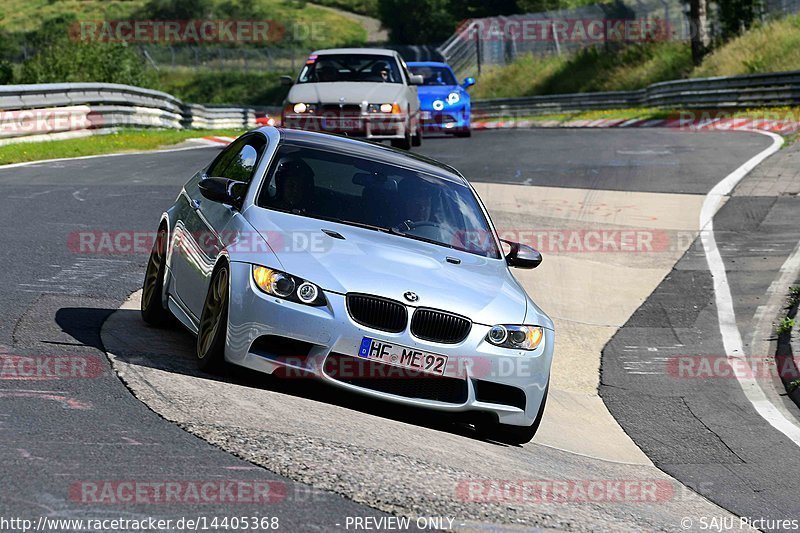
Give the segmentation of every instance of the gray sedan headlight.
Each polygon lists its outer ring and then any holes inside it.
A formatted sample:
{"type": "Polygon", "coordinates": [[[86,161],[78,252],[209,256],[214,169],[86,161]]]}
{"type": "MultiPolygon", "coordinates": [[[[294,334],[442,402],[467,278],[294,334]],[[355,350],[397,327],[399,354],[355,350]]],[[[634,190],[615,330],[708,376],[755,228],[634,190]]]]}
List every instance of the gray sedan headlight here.
{"type": "Polygon", "coordinates": [[[314,104],[299,102],[300,103],[295,103],[292,107],[293,112],[298,114],[309,113],[314,113],[316,110],[316,105],[314,104]]]}
{"type": "Polygon", "coordinates": [[[264,292],[270,295],[311,306],[321,306],[326,304],[326,300],[321,290],[314,284],[301,278],[270,268],[258,265],[252,265],[252,274],[255,284],[264,292]]]}
{"type": "Polygon", "coordinates": [[[540,344],[543,338],[543,330],[540,326],[518,325],[496,325],[492,327],[487,335],[486,340],[492,344],[501,347],[531,351],[536,349],[540,344]]]}
{"type": "Polygon", "coordinates": [[[368,104],[368,112],[373,113],[378,113],[378,112],[387,114],[390,113],[399,113],[399,106],[396,104],[384,103],[382,104],[368,104]]]}

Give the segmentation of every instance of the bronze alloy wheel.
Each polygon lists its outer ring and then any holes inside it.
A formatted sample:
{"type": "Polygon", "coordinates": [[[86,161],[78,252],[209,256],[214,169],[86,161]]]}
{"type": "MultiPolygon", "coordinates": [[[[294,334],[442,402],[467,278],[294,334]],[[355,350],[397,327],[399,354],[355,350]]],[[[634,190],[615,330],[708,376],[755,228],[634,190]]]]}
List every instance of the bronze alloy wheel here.
{"type": "Polygon", "coordinates": [[[218,370],[224,362],[224,349],[227,330],[228,300],[229,271],[227,266],[222,266],[215,273],[211,281],[204,305],[198,330],[197,343],[197,350],[198,366],[204,370],[218,370]]]}
{"type": "Polygon", "coordinates": [[[172,316],[169,310],[164,306],[162,298],[166,267],[166,256],[167,234],[166,229],[162,226],[159,230],[147,264],[142,293],[141,308],[142,317],[148,323],[155,326],[161,326],[171,323],[172,316]]]}

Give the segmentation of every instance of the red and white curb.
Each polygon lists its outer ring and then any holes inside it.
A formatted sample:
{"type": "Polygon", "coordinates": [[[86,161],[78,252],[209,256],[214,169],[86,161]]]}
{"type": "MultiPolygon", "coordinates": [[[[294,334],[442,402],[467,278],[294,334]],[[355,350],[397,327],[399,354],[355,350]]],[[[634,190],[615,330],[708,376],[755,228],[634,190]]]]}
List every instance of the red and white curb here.
{"type": "Polygon", "coordinates": [[[520,120],[472,121],[472,128],[476,130],[527,128],[636,128],[647,127],[670,128],[688,131],[725,131],[752,130],[756,129],[785,135],[800,131],[800,122],[781,120],[738,118],[699,119],[690,120],[683,118],[657,119],[634,118],[632,119],[608,119],[563,121],[549,120],[520,120]]]}
{"type": "Polygon", "coordinates": [[[209,136],[192,140],[196,142],[202,143],[206,144],[210,146],[226,146],[235,140],[235,137],[219,136],[209,136]]]}
{"type": "MultiPolygon", "coordinates": [[[[707,131],[745,131],[760,130],[785,135],[796,133],[800,130],[800,122],[784,120],[736,118],[700,119],[691,120],[684,118],[654,119],[639,118],[630,119],[607,119],[563,121],[551,120],[506,120],[486,121],[482,120],[472,121],[472,129],[479,130],[538,128],[667,128],[698,132],[707,131]]],[[[233,142],[236,138],[223,136],[209,136],[193,140],[211,146],[225,146],[233,142]]]]}

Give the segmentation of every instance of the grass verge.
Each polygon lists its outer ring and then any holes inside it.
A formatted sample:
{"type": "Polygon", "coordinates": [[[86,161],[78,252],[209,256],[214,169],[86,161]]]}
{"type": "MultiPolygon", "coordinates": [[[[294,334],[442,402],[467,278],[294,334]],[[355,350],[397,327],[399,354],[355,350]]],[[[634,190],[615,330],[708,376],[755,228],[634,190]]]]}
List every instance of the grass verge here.
{"type": "Polygon", "coordinates": [[[496,98],[535,95],[602,91],[633,90],[660,81],[685,77],[692,70],[691,55],[686,43],[670,42],[659,42],[628,46],[620,50],[605,50],[601,48],[586,49],[570,56],[536,57],[529,54],[506,66],[489,68],[481,75],[473,91],[474,98],[496,98]]]}
{"type": "MultiPolygon", "coordinates": [[[[692,111],[676,109],[646,108],[627,108],[623,109],[580,111],[541,115],[523,116],[494,117],[485,120],[490,121],[525,121],[548,122],[555,126],[577,121],[608,119],[615,120],[624,120],[635,119],[650,120],[687,117],[685,113],[692,113],[692,111]]],[[[772,120],[780,122],[800,122],[800,107],[782,107],[780,108],[759,108],[743,110],[721,112],[720,118],[743,118],[763,120],[772,120]]],[[[786,135],[784,136],[784,148],[800,141],[800,132],[786,135]]],[[[698,120],[704,120],[711,117],[701,110],[693,117],[698,120]]],[[[484,120],[476,117],[473,120],[484,120]]],[[[800,296],[800,288],[796,291],[800,296]]]]}
{"type": "Polygon", "coordinates": [[[800,45],[800,15],[793,15],[763,24],[724,44],[704,59],[703,64],[693,67],[689,44],[685,42],[656,42],[631,45],[618,49],[591,48],[569,56],[523,56],[509,65],[485,69],[473,91],[474,98],[490,98],[602,91],[635,90],[657,82],[686,78],[735,75],[800,70],[800,55],[796,52],[800,45]]]}
{"type": "Polygon", "coordinates": [[[76,157],[111,153],[152,150],[177,144],[187,139],[208,136],[239,136],[244,130],[227,129],[223,130],[141,130],[125,129],[115,133],[73,139],[38,142],[24,142],[0,146],[0,164],[6,164],[49,159],[76,157]]]}
{"type": "MultiPolygon", "coordinates": [[[[311,49],[364,44],[368,35],[361,24],[341,14],[323,9],[310,2],[285,0],[250,0],[246,2],[231,0],[208,0],[205,15],[190,15],[182,18],[207,19],[272,20],[283,26],[285,33],[279,45],[291,44],[296,48],[311,49]]],[[[42,20],[60,16],[73,16],[79,21],[146,19],[154,18],[148,11],[148,2],[144,0],[3,0],[0,4],[0,29],[13,32],[36,30],[42,20]]],[[[188,6],[195,2],[183,2],[188,6]]],[[[349,2],[341,1],[345,6],[349,2]]]]}

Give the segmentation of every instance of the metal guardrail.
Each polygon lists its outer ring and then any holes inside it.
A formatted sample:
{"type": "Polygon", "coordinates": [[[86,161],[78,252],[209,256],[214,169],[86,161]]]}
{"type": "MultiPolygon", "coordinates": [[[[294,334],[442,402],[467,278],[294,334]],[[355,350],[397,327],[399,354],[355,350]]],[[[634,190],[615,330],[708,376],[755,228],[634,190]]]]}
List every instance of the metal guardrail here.
{"type": "MultiPolygon", "coordinates": [[[[251,128],[256,126],[256,109],[249,107],[223,106],[207,106],[186,103],[167,93],[127,85],[98,83],[62,83],[0,86],[0,144],[22,140],[36,140],[90,134],[98,131],[123,127],[191,128],[196,129],[251,128]]],[[[568,94],[501,99],[475,100],[472,106],[475,119],[500,119],[574,111],[640,107],[686,109],[738,109],[800,105],[800,71],[670,81],[653,84],[643,90],[568,94]]]]}
{"type": "Polygon", "coordinates": [[[251,128],[256,126],[256,113],[254,108],[227,106],[206,106],[186,103],[167,93],[128,85],[101,83],[60,83],[0,86],[0,143],[21,140],[41,140],[49,138],[63,138],[69,135],[79,136],[122,127],[142,127],[206,129],[241,128],[251,128]]]}
{"type": "Polygon", "coordinates": [[[478,118],[505,118],[517,116],[534,116],[560,112],[638,107],[688,109],[741,109],[800,105],[800,71],[680,80],[656,83],[642,90],[609,92],[582,93],[499,99],[476,100],[472,102],[473,114],[478,118]]]}

